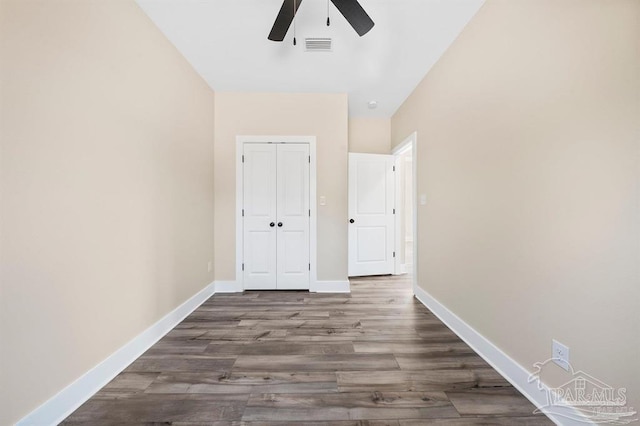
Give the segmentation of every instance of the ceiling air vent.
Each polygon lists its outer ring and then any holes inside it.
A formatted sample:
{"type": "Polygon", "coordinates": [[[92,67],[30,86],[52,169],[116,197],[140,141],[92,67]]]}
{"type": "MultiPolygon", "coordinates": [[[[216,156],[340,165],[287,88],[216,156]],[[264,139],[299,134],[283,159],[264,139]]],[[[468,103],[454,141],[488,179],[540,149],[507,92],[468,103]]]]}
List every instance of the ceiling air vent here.
{"type": "Polygon", "coordinates": [[[332,38],[305,38],[305,46],[306,46],[305,50],[309,52],[330,52],[332,49],[332,38]]]}

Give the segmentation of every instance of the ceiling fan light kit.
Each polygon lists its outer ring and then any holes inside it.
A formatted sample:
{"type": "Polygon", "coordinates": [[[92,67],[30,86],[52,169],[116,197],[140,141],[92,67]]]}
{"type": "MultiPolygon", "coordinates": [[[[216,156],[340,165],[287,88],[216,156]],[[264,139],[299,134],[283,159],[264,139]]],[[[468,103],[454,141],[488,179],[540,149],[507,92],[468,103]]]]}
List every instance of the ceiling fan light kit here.
{"type": "MultiPolygon", "coordinates": [[[[359,36],[363,36],[371,30],[375,24],[357,0],[330,0],[356,32],[359,36]]],[[[268,38],[270,40],[279,42],[283,41],[292,23],[294,27],[294,31],[293,44],[296,45],[295,26],[295,17],[302,0],[284,0],[268,38]]],[[[330,27],[329,6],[328,4],[326,25],[330,27]]]]}

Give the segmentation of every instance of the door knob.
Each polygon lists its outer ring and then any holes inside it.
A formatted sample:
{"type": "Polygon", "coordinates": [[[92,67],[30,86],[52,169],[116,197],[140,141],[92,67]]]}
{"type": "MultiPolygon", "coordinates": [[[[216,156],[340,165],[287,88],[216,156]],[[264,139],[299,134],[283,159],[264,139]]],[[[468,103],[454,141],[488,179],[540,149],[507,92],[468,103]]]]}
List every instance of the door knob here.
{"type": "Polygon", "coordinates": [[[278,222],[278,227],[282,227],[283,225],[283,223],[282,222],[278,222]]]}
{"type": "Polygon", "coordinates": [[[350,219],[349,221],[352,225],[355,221],[354,219],[350,219]]]}
{"type": "Polygon", "coordinates": [[[270,227],[274,227],[275,225],[274,221],[273,223],[272,221],[269,225],[270,227]]]}

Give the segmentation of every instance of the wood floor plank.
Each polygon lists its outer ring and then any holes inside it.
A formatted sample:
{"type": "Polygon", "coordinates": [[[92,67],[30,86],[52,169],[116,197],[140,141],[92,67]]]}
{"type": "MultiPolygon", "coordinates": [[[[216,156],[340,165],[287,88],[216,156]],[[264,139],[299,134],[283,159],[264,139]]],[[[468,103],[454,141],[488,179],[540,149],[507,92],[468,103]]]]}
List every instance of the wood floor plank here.
{"type": "Polygon", "coordinates": [[[323,337],[332,340],[340,339],[351,340],[364,340],[369,341],[392,340],[395,335],[397,339],[406,338],[410,338],[414,340],[424,342],[424,339],[419,337],[415,330],[408,329],[400,330],[396,333],[392,333],[388,331],[381,333],[376,330],[368,330],[356,328],[336,328],[331,327],[327,328],[305,328],[291,329],[286,331],[286,340],[305,340],[304,337],[323,337]]]}
{"type": "Polygon", "coordinates": [[[395,305],[404,305],[411,301],[412,296],[408,295],[401,297],[396,296],[388,297],[338,297],[334,298],[325,296],[317,297],[310,296],[305,298],[304,302],[309,305],[334,305],[338,304],[343,305],[372,304],[395,305]]]}
{"type": "Polygon", "coordinates": [[[145,390],[146,393],[216,393],[225,394],[240,393],[248,395],[252,393],[311,393],[338,392],[337,381],[335,373],[315,372],[279,372],[234,372],[232,373],[169,373],[159,375],[152,385],[145,390]]]}
{"type": "Polygon", "coordinates": [[[238,370],[285,371],[335,371],[348,369],[359,370],[370,370],[374,371],[378,370],[395,369],[399,368],[394,356],[390,354],[328,354],[326,355],[302,355],[280,356],[264,356],[242,355],[238,356],[233,368],[238,370]]]}
{"type": "Polygon", "coordinates": [[[353,346],[356,353],[384,353],[407,354],[423,354],[426,356],[450,356],[454,357],[460,354],[475,354],[471,348],[461,341],[447,343],[403,342],[397,342],[392,340],[384,342],[354,341],[353,346]]]}
{"type": "Polygon", "coordinates": [[[205,395],[183,394],[160,395],[154,394],[142,394],[124,398],[105,400],[91,399],[77,410],[68,418],[69,422],[94,422],[98,423],[98,419],[103,419],[105,423],[174,422],[178,421],[201,422],[224,420],[240,420],[243,414],[247,400],[247,395],[205,395]]]}
{"type": "Polygon", "coordinates": [[[126,373],[126,372],[118,375],[106,385],[104,386],[103,390],[117,390],[127,392],[144,391],[158,377],[159,373],[126,373]]]}
{"type": "Polygon", "coordinates": [[[176,326],[176,329],[183,329],[216,328],[233,328],[237,327],[240,321],[238,320],[233,320],[217,321],[214,326],[212,321],[205,319],[195,319],[195,320],[187,318],[182,322],[176,326]]]}
{"type": "Polygon", "coordinates": [[[458,417],[457,413],[444,393],[440,392],[431,392],[427,393],[415,392],[398,393],[394,392],[385,393],[373,392],[370,393],[310,394],[299,395],[295,394],[272,394],[252,395],[247,404],[243,420],[291,421],[338,420],[351,420],[355,419],[370,420],[411,418],[414,414],[421,418],[435,418],[458,417]]]}
{"type": "Polygon", "coordinates": [[[273,340],[282,341],[287,335],[287,330],[265,330],[243,329],[237,328],[232,330],[223,329],[221,330],[209,330],[197,337],[200,340],[212,340],[232,342],[233,341],[258,341],[273,340]]]}
{"type": "Polygon", "coordinates": [[[491,368],[486,362],[476,354],[458,354],[454,357],[449,357],[445,356],[435,357],[422,354],[396,354],[395,357],[402,370],[423,370],[446,369],[464,369],[491,368]]]}
{"type": "Polygon", "coordinates": [[[182,329],[175,328],[165,335],[162,339],[175,339],[188,340],[197,338],[207,333],[207,329],[192,329],[180,328],[182,329]]]}
{"type": "Polygon", "coordinates": [[[393,370],[389,371],[379,371],[374,374],[367,371],[353,371],[347,372],[341,371],[336,373],[338,385],[341,392],[376,391],[389,391],[404,392],[415,391],[420,392],[471,389],[481,387],[511,386],[508,382],[492,369],[461,370],[438,370],[416,371],[393,370]]]}
{"type": "Polygon", "coordinates": [[[354,353],[354,347],[352,342],[319,342],[292,342],[285,344],[278,341],[254,341],[245,343],[216,342],[209,344],[206,350],[206,354],[228,354],[251,355],[303,355],[326,354],[343,354],[354,353]]]}
{"type": "Polygon", "coordinates": [[[329,319],[330,315],[328,311],[324,310],[311,310],[299,309],[284,311],[278,311],[254,309],[249,311],[236,309],[232,310],[219,310],[218,307],[213,306],[208,308],[196,316],[190,317],[190,321],[210,321],[214,326],[216,322],[223,322],[227,323],[244,320],[324,320],[329,319]]]}
{"type": "Polygon", "coordinates": [[[309,320],[299,319],[282,320],[241,320],[239,326],[247,328],[258,329],[306,329],[310,328],[315,329],[325,329],[329,328],[348,329],[359,329],[363,327],[361,321],[356,319],[350,320],[309,320]]]}
{"type": "MultiPolygon", "coordinates": [[[[511,416],[507,417],[479,417],[452,419],[434,419],[429,421],[429,425],[438,426],[552,426],[555,424],[546,417],[542,415],[518,417],[511,416]]],[[[425,419],[406,419],[398,421],[400,426],[425,426],[425,419]]]]}
{"type": "Polygon", "coordinates": [[[305,421],[303,424],[298,421],[289,422],[285,421],[272,422],[268,421],[258,421],[224,422],[203,423],[179,422],[173,422],[171,426],[302,426],[300,425],[309,426],[399,426],[399,422],[394,420],[348,420],[344,421],[305,421]]]}
{"type": "Polygon", "coordinates": [[[184,355],[178,355],[172,354],[170,355],[146,355],[139,358],[123,371],[128,373],[135,372],[154,372],[177,371],[229,371],[235,362],[235,357],[217,358],[204,356],[184,355]]]}
{"type": "Polygon", "coordinates": [[[461,391],[454,391],[446,393],[449,398],[461,416],[473,416],[492,415],[499,416],[503,415],[520,416],[524,416],[532,414],[536,407],[526,399],[514,388],[486,388],[461,391]]]}
{"type": "Polygon", "coordinates": [[[437,318],[433,317],[434,318],[410,319],[362,319],[361,322],[362,327],[376,329],[403,328],[407,328],[407,327],[416,329],[423,328],[428,328],[433,326],[443,324],[437,318]]]}
{"type": "Polygon", "coordinates": [[[298,328],[305,324],[308,321],[296,319],[290,320],[241,320],[238,325],[243,328],[258,329],[265,329],[269,330],[276,329],[281,329],[298,328]]]}
{"type": "Polygon", "coordinates": [[[310,394],[306,395],[290,394],[265,394],[253,395],[248,399],[247,407],[255,407],[308,408],[315,407],[319,408],[332,407],[355,408],[378,408],[386,406],[400,408],[416,408],[442,406],[450,406],[451,404],[445,392],[346,392],[338,394],[310,394]]]}
{"type": "Polygon", "coordinates": [[[208,342],[206,341],[189,340],[170,338],[163,338],[147,351],[146,351],[144,355],[160,354],[200,354],[204,353],[208,346],[208,342]]]}

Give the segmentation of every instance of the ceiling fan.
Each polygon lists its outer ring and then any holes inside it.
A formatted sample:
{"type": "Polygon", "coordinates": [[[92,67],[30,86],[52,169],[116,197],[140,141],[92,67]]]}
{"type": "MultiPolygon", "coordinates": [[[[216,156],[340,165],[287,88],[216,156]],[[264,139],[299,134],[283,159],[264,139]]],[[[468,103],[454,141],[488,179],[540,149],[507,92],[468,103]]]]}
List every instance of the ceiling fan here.
{"type": "MultiPolygon", "coordinates": [[[[362,7],[357,0],[331,0],[331,1],[354,29],[360,37],[364,35],[375,25],[373,21],[362,7]]],[[[277,16],[271,31],[268,37],[269,40],[282,42],[293,20],[302,0],[284,0],[283,4],[277,16]]],[[[330,24],[328,17],[326,25],[330,24]]]]}

